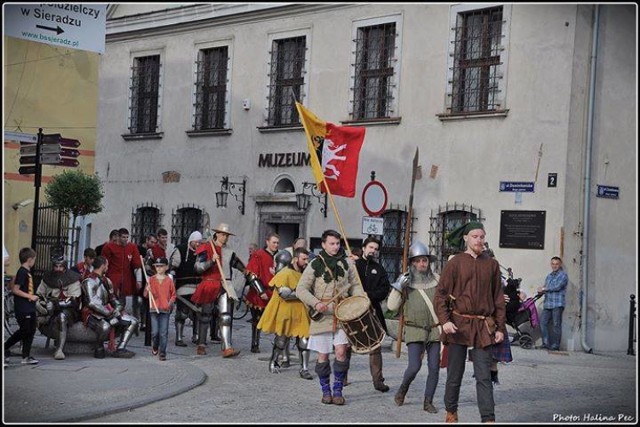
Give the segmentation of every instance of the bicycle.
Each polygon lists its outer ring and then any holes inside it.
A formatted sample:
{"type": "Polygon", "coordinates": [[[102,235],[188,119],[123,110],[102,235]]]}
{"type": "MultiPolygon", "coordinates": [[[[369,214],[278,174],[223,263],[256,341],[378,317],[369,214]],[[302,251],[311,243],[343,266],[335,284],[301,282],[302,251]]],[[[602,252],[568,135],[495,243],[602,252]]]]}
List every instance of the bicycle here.
{"type": "Polygon", "coordinates": [[[245,284],[239,297],[239,301],[235,302],[234,304],[233,319],[238,320],[244,318],[247,314],[249,312],[249,308],[244,300],[244,296],[246,295],[249,290],[250,286],[249,284],[245,284]]]}
{"type": "Polygon", "coordinates": [[[14,310],[14,296],[12,292],[11,287],[13,283],[13,277],[5,274],[4,279],[3,304],[4,318],[4,325],[5,333],[9,336],[13,334],[18,328],[17,319],[16,321],[14,310]]]}

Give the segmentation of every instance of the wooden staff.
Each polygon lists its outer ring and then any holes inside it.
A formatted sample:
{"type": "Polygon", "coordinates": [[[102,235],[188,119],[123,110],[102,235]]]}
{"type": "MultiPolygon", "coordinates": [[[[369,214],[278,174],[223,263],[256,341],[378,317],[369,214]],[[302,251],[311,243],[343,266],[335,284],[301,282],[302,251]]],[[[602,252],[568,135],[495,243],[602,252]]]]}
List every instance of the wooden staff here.
{"type": "Polygon", "coordinates": [[[210,242],[213,251],[212,258],[214,258],[221,275],[221,282],[223,287],[226,291],[230,298],[235,301],[238,301],[238,298],[233,287],[230,287],[226,281],[225,274],[222,268],[221,264],[219,260],[219,255],[217,258],[217,253],[212,239],[210,242]]]}
{"type": "MultiPolygon", "coordinates": [[[[418,166],[418,162],[419,152],[417,147],[416,150],[413,161],[412,177],[409,204],[408,216],[405,225],[406,225],[404,239],[404,244],[402,268],[403,273],[407,271],[408,265],[408,254],[410,239],[410,234],[412,223],[414,189],[418,166]]],[[[401,353],[402,340],[404,327],[404,311],[403,306],[407,296],[406,288],[402,290],[402,296],[400,308],[400,317],[399,321],[395,353],[396,358],[399,358],[401,353]]]]}
{"type": "Polygon", "coordinates": [[[142,264],[142,269],[147,285],[149,288],[150,303],[152,304],[155,309],[156,313],[159,314],[159,311],[155,302],[152,291],[151,291],[149,279],[147,275],[145,267],[144,259],[141,254],[140,257],[142,264]]]}

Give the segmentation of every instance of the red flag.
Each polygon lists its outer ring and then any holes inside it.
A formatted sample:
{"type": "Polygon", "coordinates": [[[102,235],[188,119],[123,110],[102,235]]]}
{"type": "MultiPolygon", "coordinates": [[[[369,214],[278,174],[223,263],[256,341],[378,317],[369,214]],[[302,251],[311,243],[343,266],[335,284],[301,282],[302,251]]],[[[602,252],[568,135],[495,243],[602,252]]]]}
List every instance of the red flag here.
{"type": "Polygon", "coordinates": [[[316,182],[322,192],[326,192],[325,182],[331,194],[347,197],[354,197],[356,192],[356,180],[358,171],[359,155],[364,140],[365,128],[361,127],[338,126],[321,120],[299,103],[296,103],[302,123],[307,133],[308,145],[312,153],[312,168],[316,182]],[[314,153],[317,157],[317,164],[315,159],[314,153]]]}

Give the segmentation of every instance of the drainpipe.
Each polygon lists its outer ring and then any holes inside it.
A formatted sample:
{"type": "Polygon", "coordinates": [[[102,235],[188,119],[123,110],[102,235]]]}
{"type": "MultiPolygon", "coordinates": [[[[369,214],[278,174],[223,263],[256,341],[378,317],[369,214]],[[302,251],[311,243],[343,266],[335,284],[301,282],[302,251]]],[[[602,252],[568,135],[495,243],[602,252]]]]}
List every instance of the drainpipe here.
{"type": "Polygon", "coordinates": [[[600,12],[599,5],[595,5],[594,14],[593,34],[591,59],[591,64],[589,88],[587,132],[586,139],[586,152],[584,168],[584,203],[583,222],[582,245],[582,288],[581,311],[581,343],[582,347],[586,353],[592,353],[593,349],[586,342],[588,297],[589,239],[590,209],[591,185],[591,160],[593,140],[593,126],[597,55],[599,30],[599,18],[600,12]]]}

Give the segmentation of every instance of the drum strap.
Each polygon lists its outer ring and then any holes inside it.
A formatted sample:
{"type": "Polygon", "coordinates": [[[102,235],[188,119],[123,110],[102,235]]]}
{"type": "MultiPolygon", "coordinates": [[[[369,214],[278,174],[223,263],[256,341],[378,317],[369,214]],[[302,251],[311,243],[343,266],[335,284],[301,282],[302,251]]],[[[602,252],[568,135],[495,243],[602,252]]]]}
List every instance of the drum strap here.
{"type": "MultiPolygon", "coordinates": [[[[423,289],[419,289],[421,290],[418,290],[420,294],[425,301],[430,312],[433,320],[437,322],[437,317],[432,303],[426,294],[426,293],[423,289]]],[[[441,335],[442,333],[442,326],[438,324],[440,323],[436,323],[433,325],[438,327],[438,330],[441,335]]]]}
{"type": "MultiPolygon", "coordinates": [[[[326,269],[329,273],[333,281],[334,287],[333,285],[333,290],[332,295],[334,295],[336,290],[337,290],[337,283],[333,274],[333,273],[322,256],[321,255],[317,256],[320,258],[325,266],[326,269]]],[[[335,310],[333,314],[332,332],[335,333],[337,330],[337,319],[335,315],[335,310]]],[[[321,301],[325,300],[321,297],[321,301]]],[[[337,302],[333,304],[335,308],[335,306],[337,302]]],[[[322,297],[323,295],[324,297],[324,291],[323,293],[322,297]]],[[[326,289],[325,287],[325,291],[326,293],[326,289]]]]}

